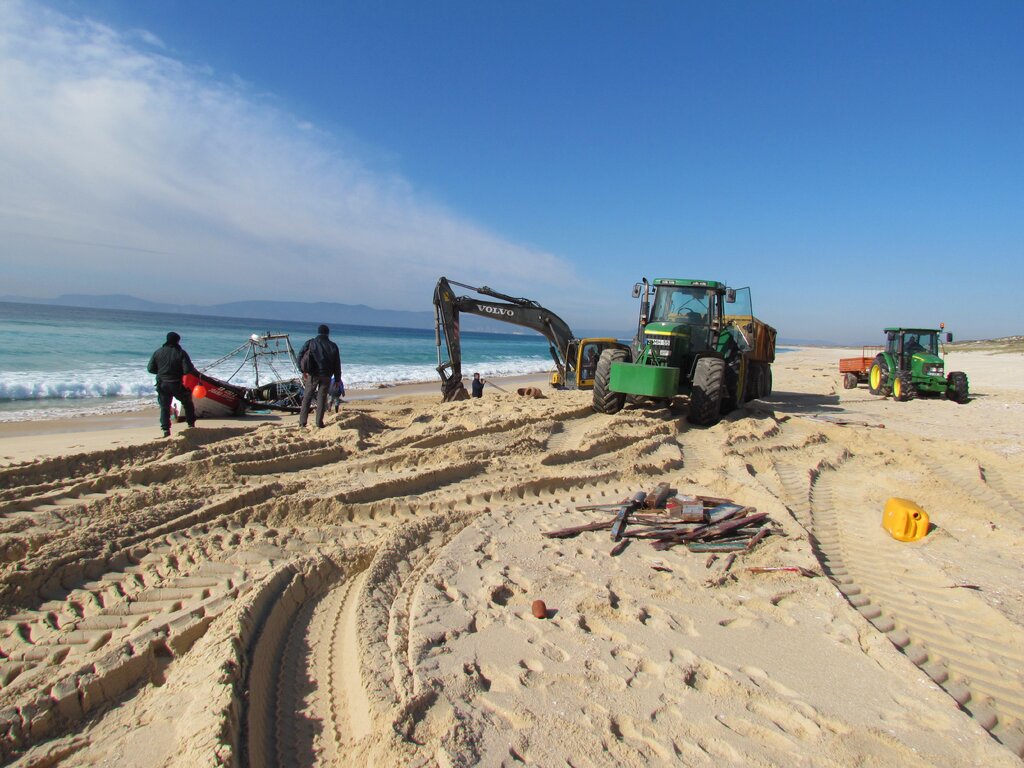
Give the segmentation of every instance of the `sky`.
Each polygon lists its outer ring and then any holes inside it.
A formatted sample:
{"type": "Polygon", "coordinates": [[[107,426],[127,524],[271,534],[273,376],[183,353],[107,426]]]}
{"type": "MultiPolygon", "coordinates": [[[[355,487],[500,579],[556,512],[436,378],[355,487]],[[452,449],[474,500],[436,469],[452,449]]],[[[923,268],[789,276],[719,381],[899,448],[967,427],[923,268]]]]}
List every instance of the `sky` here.
{"type": "Polygon", "coordinates": [[[877,344],[886,325],[945,325],[959,339],[1024,334],[1024,2],[666,2],[417,0],[285,3],[256,0],[0,0],[0,295],[51,297],[64,293],[124,293],[156,301],[205,304],[242,300],[334,301],[386,309],[427,310],[438,276],[537,300],[580,329],[630,330],[637,320],[631,286],[644,277],[701,278],[751,287],[755,312],[787,338],[877,344]]]}

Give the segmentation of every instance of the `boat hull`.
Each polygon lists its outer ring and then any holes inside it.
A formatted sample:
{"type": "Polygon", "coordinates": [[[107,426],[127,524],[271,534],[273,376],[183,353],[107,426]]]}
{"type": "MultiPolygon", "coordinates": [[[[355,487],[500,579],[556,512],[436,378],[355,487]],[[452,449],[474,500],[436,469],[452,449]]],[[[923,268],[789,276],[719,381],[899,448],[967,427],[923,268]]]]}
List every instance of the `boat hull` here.
{"type": "Polygon", "coordinates": [[[201,374],[200,381],[207,391],[206,397],[193,399],[197,419],[204,418],[223,418],[243,415],[247,405],[245,397],[245,389],[228,383],[207,374],[201,374]]]}

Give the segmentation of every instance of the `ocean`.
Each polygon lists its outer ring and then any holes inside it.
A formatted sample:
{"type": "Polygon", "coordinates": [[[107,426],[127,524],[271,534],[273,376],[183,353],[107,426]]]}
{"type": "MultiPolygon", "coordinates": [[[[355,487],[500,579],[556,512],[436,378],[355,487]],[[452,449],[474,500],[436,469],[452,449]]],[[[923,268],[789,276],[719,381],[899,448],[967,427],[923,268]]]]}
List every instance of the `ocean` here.
{"type": "MultiPolygon", "coordinates": [[[[200,370],[245,343],[253,333],[288,333],[296,352],[316,331],[316,324],[308,323],[53,306],[0,302],[0,421],[17,421],[138,410],[155,405],[154,377],[145,370],[152,352],[164,342],[168,330],[181,334],[182,344],[200,370]]],[[[331,325],[331,338],[340,345],[346,389],[361,389],[408,382],[437,382],[440,395],[440,379],[436,371],[437,357],[434,330],[331,325]]],[[[546,340],[535,333],[513,334],[463,332],[463,372],[469,375],[478,370],[484,377],[538,373],[553,369],[546,340]]],[[[235,368],[210,371],[224,378],[235,368]]]]}

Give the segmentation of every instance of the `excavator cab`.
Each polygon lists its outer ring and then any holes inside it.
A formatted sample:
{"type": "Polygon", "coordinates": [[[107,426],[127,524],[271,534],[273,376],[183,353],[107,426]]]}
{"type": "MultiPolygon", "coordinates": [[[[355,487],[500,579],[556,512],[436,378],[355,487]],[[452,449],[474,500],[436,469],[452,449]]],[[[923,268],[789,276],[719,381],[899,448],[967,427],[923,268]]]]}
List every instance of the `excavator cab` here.
{"type": "Polygon", "coordinates": [[[563,383],[555,381],[556,372],[552,377],[552,385],[567,388],[586,389],[593,388],[598,360],[605,349],[626,349],[625,345],[613,338],[603,337],[601,338],[587,338],[580,340],[573,340],[569,348],[570,367],[575,373],[574,381],[563,383]]]}

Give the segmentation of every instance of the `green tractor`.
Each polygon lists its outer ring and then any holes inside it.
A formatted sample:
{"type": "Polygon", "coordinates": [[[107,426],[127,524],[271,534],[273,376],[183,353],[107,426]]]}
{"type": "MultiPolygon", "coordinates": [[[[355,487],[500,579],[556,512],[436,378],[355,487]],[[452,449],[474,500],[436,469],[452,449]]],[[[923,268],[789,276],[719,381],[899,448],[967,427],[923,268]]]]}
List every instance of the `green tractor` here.
{"type": "MultiPolygon", "coordinates": [[[[965,403],[969,400],[968,378],[965,373],[957,371],[945,374],[944,363],[939,351],[940,330],[915,328],[886,328],[887,343],[885,349],[875,357],[869,369],[868,380],[871,394],[885,396],[892,394],[895,400],[902,402],[911,399],[919,394],[940,394],[958,403],[965,403]]],[[[945,342],[953,342],[952,333],[945,333],[945,342]]]]}
{"type": "Polygon", "coordinates": [[[641,298],[637,335],[629,349],[605,349],[599,357],[594,378],[593,409],[611,415],[622,409],[628,399],[648,399],[669,403],[677,394],[689,395],[688,421],[704,426],[716,423],[720,416],[745,402],[771,393],[776,330],[753,316],[749,288],[732,289],[717,281],[680,279],[655,279],[652,285],[645,278],[634,286],[633,298],[641,298]]]}

